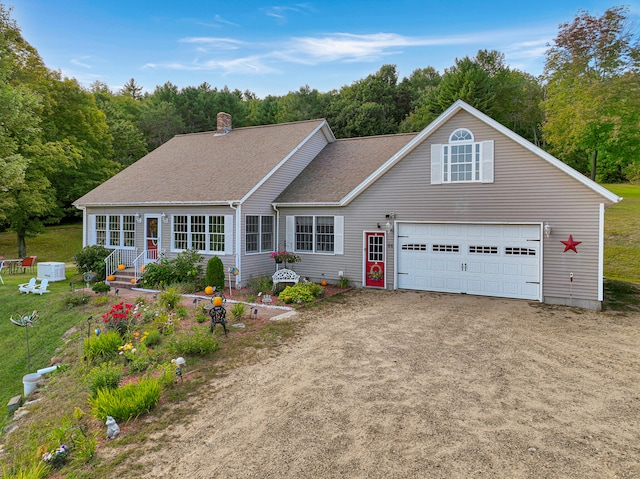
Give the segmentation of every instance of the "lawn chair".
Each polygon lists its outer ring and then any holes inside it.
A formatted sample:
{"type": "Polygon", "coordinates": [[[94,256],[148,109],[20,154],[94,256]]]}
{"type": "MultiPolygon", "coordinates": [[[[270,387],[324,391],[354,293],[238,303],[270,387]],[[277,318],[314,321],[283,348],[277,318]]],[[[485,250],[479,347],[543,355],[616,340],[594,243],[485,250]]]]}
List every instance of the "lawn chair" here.
{"type": "Polygon", "coordinates": [[[31,292],[35,294],[43,295],[41,294],[46,293],[51,292],[47,289],[48,285],[48,279],[43,279],[40,284],[35,286],[31,292]]]}
{"type": "Polygon", "coordinates": [[[31,257],[24,258],[22,262],[18,267],[18,268],[22,268],[23,272],[24,273],[25,273],[27,268],[29,268],[30,272],[33,270],[34,264],[35,266],[37,256],[29,256],[31,257]]]}
{"type": "Polygon", "coordinates": [[[21,284],[17,285],[19,286],[19,292],[27,294],[30,292],[33,292],[33,290],[36,286],[36,278],[31,278],[28,283],[21,284]]]}
{"type": "MultiPolygon", "coordinates": [[[[4,260],[0,260],[0,273],[1,273],[2,270],[4,265],[4,260]]],[[[0,283],[1,281],[4,286],[4,282],[2,277],[1,274],[0,275],[0,283]]]]}

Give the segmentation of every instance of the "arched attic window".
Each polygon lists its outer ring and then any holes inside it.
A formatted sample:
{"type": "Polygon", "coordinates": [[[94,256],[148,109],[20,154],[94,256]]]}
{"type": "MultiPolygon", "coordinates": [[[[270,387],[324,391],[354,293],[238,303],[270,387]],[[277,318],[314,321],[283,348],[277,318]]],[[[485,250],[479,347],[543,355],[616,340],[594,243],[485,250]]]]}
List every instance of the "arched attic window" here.
{"type": "Polygon", "coordinates": [[[431,144],[431,184],[460,183],[493,183],[493,150],[494,144],[493,140],[475,142],[473,133],[469,129],[463,128],[458,128],[451,133],[448,144],[431,144]]]}

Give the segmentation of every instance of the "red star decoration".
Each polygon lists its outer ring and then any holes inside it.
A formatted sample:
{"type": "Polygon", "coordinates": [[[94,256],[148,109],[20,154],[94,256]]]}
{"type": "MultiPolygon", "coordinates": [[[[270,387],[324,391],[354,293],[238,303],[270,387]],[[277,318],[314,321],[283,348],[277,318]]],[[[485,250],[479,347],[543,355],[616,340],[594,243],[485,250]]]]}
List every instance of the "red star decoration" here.
{"type": "Polygon", "coordinates": [[[565,246],[565,248],[563,252],[568,252],[566,251],[572,250],[576,253],[577,253],[576,246],[582,243],[582,242],[573,240],[572,235],[569,235],[569,237],[567,241],[561,241],[565,246]]]}

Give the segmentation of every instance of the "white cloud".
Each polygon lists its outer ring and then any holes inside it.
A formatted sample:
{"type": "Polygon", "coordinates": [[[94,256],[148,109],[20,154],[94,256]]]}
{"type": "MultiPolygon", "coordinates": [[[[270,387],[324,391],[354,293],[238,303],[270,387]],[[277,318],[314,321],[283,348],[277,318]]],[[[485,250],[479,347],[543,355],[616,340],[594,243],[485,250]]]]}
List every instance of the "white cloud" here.
{"type": "Polygon", "coordinates": [[[88,69],[90,69],[94,67],[88,63],[84,61],[91,58],[90,56],[79,56],[81,57],[73,58],[70,61],[70,64],[88,69]]]}

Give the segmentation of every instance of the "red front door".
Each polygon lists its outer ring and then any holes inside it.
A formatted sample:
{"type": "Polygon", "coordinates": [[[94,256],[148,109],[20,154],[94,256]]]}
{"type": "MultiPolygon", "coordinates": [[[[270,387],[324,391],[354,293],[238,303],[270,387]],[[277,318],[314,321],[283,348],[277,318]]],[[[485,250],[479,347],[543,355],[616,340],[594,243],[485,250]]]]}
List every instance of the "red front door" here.
{"type": "Polygon", "coordinates": [[[365,264],[365,286],[370,287],[376,287],[385,288],[385,252],[386,236],[384,232],[365,232],[366,253],[365,264]]]}

